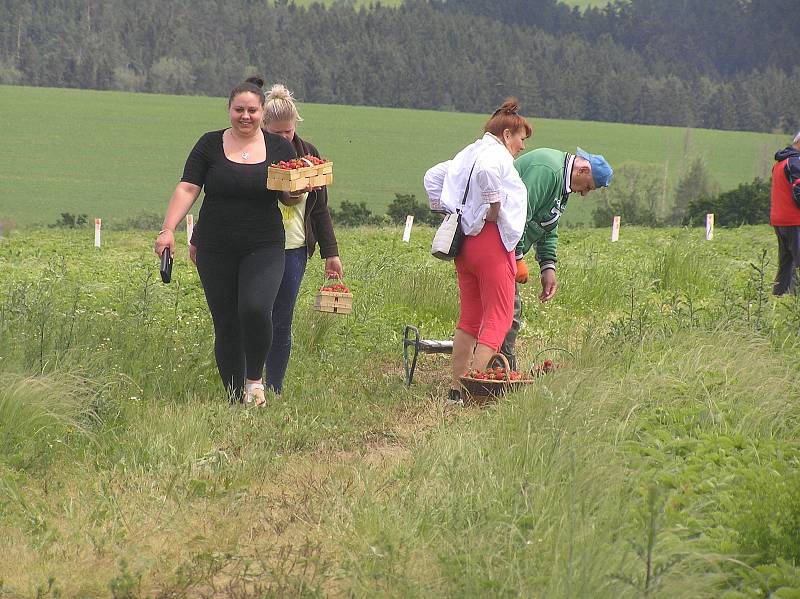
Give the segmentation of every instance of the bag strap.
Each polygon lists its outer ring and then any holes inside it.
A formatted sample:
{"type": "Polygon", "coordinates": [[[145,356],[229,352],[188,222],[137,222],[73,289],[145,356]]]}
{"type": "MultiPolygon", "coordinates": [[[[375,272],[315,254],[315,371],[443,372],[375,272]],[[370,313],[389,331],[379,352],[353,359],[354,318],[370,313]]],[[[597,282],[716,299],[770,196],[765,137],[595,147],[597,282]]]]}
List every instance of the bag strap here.
{"type": "Polygon", "coordinates": [[[476,164],[477,162],[477,158],[471,169],[468,178],[463,198],[459,208],[456,211],[456,213],[460,213],[466,202],[470,185],[470,180],[476,164]]]}

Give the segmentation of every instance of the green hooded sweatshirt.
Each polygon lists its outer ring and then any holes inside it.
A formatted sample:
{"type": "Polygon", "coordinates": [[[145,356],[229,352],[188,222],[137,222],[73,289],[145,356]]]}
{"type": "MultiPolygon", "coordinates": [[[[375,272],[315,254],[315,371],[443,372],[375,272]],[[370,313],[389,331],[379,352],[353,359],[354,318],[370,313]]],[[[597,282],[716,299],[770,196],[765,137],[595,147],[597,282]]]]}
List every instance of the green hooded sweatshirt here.
{"type": "Polygon", "coordinates": [[[514,165],[527,189],[528,195],[528,204],[526,222],[522,237],[516,248],[517,260],[527,253],[536,244],[536,258],[542,270],[546,268],[555,268],[558,233],[558,221],[566,207],[569,193],[567,188],[574,158],[573,154],[549,148],[539,148],[523,155],[514,161],[514,165]]]}

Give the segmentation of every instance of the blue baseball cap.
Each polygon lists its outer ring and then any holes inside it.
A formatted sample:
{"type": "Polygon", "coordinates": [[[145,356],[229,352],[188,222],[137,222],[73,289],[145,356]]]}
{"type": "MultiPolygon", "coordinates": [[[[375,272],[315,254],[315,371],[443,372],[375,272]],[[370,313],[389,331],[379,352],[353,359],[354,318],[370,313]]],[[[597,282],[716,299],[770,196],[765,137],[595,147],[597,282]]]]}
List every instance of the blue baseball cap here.
{"type": "Polygon", "coordinates": [[[578,147],[577,150],[577,155],[585,159],[590,163],[594,182],[596,187],[607,187],[611,180],[613,173],[612,168],[603,156],[589,153],[578,147]]]}

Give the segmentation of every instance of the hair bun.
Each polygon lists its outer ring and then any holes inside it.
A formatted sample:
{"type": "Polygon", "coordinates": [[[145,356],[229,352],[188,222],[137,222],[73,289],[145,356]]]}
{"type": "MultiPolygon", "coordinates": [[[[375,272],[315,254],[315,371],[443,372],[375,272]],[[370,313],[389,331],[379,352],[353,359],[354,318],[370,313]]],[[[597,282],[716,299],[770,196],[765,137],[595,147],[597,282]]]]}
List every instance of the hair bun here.
{"type": "Polygon", "coordinates": [[[513,97],[509,97],[503,103],[492,115],[487,122],[484,128],[484,132],[493,134],[497,137],[501,137],[505,129],[509,129],[513,132],[521,130],[524,130],[526,138],[532,135],[533,130],[530,124],[519,113],[519,103],[517,99],[513,97]]]}
{"type": "Polygon", "coordinates": [[[514,115],[518,114],[519,108],[520,108],[518,100],[514,96],[506,99],[502,105],[496,110],[494,114],[503,114],[514,115]]]}
{"type": "Polygon", "coordinates": [[[284,121],[293,121],[298,122],[303,120],[299,115],[292,92],[282,84],[277,83],[272,85],[266,94],[264,120],[265,123],[284,121]]]}
{"type": "Polygon", "coordinates": [[[273,84],[266,96],[268,100],[284,100],[292,102],[294,101],[293,93],[282,84],[273,84]]]}
{"type": "Polygon", "coordinates": [[[263,88],[264,84],[264,80],[262,77],[258,76],[249,76],[245,81],[246,83],[250,83],[258,87],[259,88],[263,88]]]}

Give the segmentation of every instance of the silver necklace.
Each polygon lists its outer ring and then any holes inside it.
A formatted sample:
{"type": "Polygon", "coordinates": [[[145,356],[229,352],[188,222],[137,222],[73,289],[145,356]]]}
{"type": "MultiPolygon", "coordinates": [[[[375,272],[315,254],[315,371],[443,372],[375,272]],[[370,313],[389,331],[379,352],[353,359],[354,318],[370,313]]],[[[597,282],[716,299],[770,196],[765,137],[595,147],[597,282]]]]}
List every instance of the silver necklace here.
{"type": "MultiPolygon", "coordinates": [[[[240,154],[243,160],[248,160],[250,156],[250,154],[247,150],[243,150],[240,154]]],[[[231,137],[232,139],[236,139],[232,132],[231,137]]],[[[237,142],[238,144],[238,140],[236,140],[237,142]]]]}

